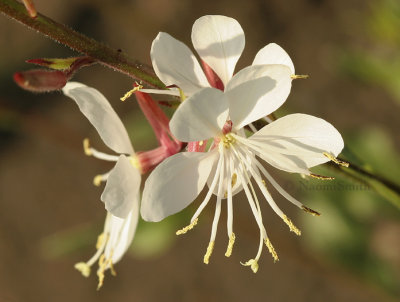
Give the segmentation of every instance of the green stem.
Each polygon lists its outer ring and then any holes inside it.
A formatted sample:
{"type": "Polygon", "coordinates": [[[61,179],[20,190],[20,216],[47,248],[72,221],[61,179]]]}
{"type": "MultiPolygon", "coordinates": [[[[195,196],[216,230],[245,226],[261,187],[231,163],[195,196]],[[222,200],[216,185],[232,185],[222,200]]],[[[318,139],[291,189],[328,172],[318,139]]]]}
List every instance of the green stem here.
{"type": "Polygon", "coordinates": [[[75,31],[64,25],[56,22],[49,18],[43,15],[38,13],[36,18],[30,17],[24,5],[14,0],[0,0],[0,12],[17,21],[62,44],[67,46],[76,51],[95,59],[101,64],[134,78],[142,81],[155,88],[165,88],[165,85],[149,70],[144,70],[149,68],[138,62],[129,58],[119,50],[113,49],[95,40],[75,31]]]}
{"type": "MultiPolygon", "coordinates": [[[[356,173],[361,175],[367,178],[369,178],[379,182],[386,186],[388,188],[400,195],[400,186],[393,182],[379,175],[377,175],[367,171],[359,166],[356,165],[352,163],[351,162],[348,168],[343,168],[336,166],[340,169],[344,170],[349,169],[356,173]]],[[[346,161],[346,160],[339,158],[337,159],[342,160],[346,161]]]]}

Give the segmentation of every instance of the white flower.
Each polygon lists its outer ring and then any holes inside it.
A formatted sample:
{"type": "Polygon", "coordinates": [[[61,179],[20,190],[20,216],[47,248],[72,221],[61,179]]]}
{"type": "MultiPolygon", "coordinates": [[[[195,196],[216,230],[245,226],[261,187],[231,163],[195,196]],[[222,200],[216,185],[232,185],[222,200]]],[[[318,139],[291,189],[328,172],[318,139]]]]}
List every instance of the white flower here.
{"type": "Polygon", "coordinates": [[[106,185],[100,199],[105,203],[105,207],[108,212],[103,233],[99,237],[96,247],[98,252],[88,261],[79,263],[75,266],[86,278],[90,273],[90,268],[98,259],[99,267],[97,271],[99,279],[99,289],[103,282],[105,270],[109,269],[113,272],[113,264],[117,263],[129,247],[133,239],[139,216],[139,193],[141,177],[135,154],[126,130],[118,116],[104,96],[97,90],[75,82],[69,82],[63,89],[64,94],[72,98],[77,104],[81,111],[97,130],[104,143],[119,155],[111,155],[100,152],[89,146],[88,140],[84,140],[85,153],[100,159],[116,162],[115,166],[110,172],[94,177],[94,183],[99,186],[102,181],[106,181],[106,185]]]}
{"type": "MultiPolygon", "coordinates": [[[[212,87],[222,90],[229,88],[238,87],[237,92],[241,90],[239,86],[246,81],[259,79],[253,83],[255,89],[261,86],[266,85],[263,101],[258,97],[258,104],[252,107],[252,114],[260,118],[258,106],[263,106],[263,103],[267,102],[276,109],[285,101],[290,91],[292,78],[296,78],[293,64],[287,53],[277,44],[270,43],[258,52],[251,66],[247,67],[238,74],[233,76],[236,64],[243,51],[245,43],[244,33],[240,25],[235,19],[218,15],[210,15],[202,17],[195,21],[192,30],[192,44],[200,57],[204,72],[195,56],[187,46],[166,33],[160,32],[152,43],[151,52],[152,64],[157,75],[166,86],[178,86],[187,98],[203,88],[212,87]],[[256,65],[266,65],[269,64],[279,65],[267,70],[256,65]]],[[[179,91],[173,88],[169,90],[142,89],[142,91],[150,93],[171,94],[179,95],[179,91]]]]}
{"type": "MultiPolygon", "coordinates": [[[[275,260],[279,259],[269,240],[262,219],[260,203],[255,191],[254,184],[258,186],[265,198],[276,214],[280,216],[293,232],[299,235],[299,231],[273,200],[267,188],[270,183],[283,197],[310,214],[318,214],[305,206],[284,191],[261,164],[259,158],[278,169],[293,173],[313,175],[308,169],[333,159],[337,162],[336,157],[344,147],[342,137],[332,125],[321,119],[306,114],[292,114],[279,119],[264,127],[247,139],[243,127],[261,117],[269,114],[275,110],[277,105],[274,101],[282,95],[274,88],[281,86],[278,81],[287,81],[278,77],[273,80],[268,77],[263,78],[264,85],[254,84],[254,80],[241,81],[244,69],[231,79],[223,92],[214,88],[203,88],[183,102],[175,113],[170,123],[171,131],[176,138],[184,142],[213,140],[207,152],[186,152],[174,155],[160,164],[147,179],[142,198],[141,214],[144,219],[150,221],[158,221],[185,208],[196,198],[208,182],[208,193],[191,220],[191,224],[177,233],[184,233],[193,227],[197,222],[198,217],[214,193],[217,197],[216,206],[210,241],[204,260],[208,263],[214,244],[223,199],[227,199],[227,226],[229,242],[226,256],[230,256],[235,238],[233,230],[233,195],[243,189],[260,231],[260,244],[256,257],[246,262],[256,273],[258,264],[264,241],[275,260]],[[271,85],[274,97],[267,102],[258,103],[265,95],[265,85],[271,85]],[[242,82],[237,87],[236,82],[242,82]],[[278,82],[274,87],[273,82],[278,82]]],[[[284,71],[286,67],[279,65],[261,65],[254,68],[258,72],[271,74],[277,70],[284,71]]]]}

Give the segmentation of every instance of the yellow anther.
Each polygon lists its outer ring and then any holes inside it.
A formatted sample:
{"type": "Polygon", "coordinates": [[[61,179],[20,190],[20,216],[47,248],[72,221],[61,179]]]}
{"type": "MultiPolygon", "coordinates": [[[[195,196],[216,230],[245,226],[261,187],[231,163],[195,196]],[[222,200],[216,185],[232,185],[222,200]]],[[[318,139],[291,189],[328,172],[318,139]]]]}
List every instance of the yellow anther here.
{"type": "Polygon", "coordinates": [[[93,154],[90,147],[89,139],[87,138],[86,137],[83,141],[83,143],[84,153],[88,156],[92,156],[93,154]]]}
{"type": "Polygon", "coordinates": [[[231,185],[233,188],[236,183],[237,181],[237,175],[235,172],[232,176],[231,181],[231,185]]]}
{"type": "Polygon", "coordinates": [[[183,102],[186,98],[186,97],[182,89],[178,88],[180,96],[181,102],[183,102]]]}
{"type": "Polygon", "coordinates": [[[192,223],[185,227],[181,229],[176,232],[176,235],[181,235],[186,233],[190,230],[194,228],[197,225],[198,219],[197,217],[192,223]]]}
{"type": "Polygon", "coordinates": [[[96,175],[93,179],[93,184],[96,186],[100,186],[102,181],[103,181],[103,179],[102,175],[96,175]]]}
{"type": "Polygon", "coordinates": [[[99,267],[97,271],[97,275],[99,280],[97,290],[99,290],[102,286],[104,282],[105,275],[104,272],[109,268],[112,275],[115,276],[116,276],[116,272],[113,265],[112,259],[113,251],[111,251],[109,256],[107,259],[104,254],[101,255],[99,259],[98,264],[99,267]]]}
{"type": "Polygon", "coordinates": [[[199,144],[199,146],[202,146],[204,143],[204,141],[200,141],[199,144]]]}
{"type": "Polygon", "coordinates": [[[104,233],[102,233],[98,236],[96,244],[96,248],[97,250],[101,248],[103,245],[104,244],[104,240],[106,240],[106,237],[104,233]]]}
{"type": "Polygon", "coordinates": [[[335,178],[333,177],[325,176],[312,173],[309,174],[310,177],[322,180],[334,180],[335,178]]]}
{"type": "MultiPolygon", "coordinates": [[[[237,181],[237,174],[235,173],[233,173],[231,179],[231,187],[233,188],[235,185],[237,181]]],[[[225,198],[227,198],[228,194],[227,190],[226,192],[225,190],[224,197],[225,198]]]]}
{"type": "Polygon", "coordinates": [[[240,263],[244,266],[250,266],[253,272],[256,273],[257,273],[259,267],[258,262],[256,259],[251,259],[245,263],[240,263]]]}
{"type": "Polygon", "coordinates": [[[102,254],[99,259],[98,264],[99,267],[97,271],[98,280],[99,278],[97,290],[99,290],[102,286],[104,282],[104,278],[105,278],[104,272],[106,268],[106,263],[105,256],[106,255],[102,254]]]}
{"type": "Polygon", "coordinates": [[[236,141],[236,140],[232,135],[228,134],[226,135],[224,135],[221,140],[222,143],[225,148],[230,148],[230,146],[234,144],[236,141]]]}
{"type": "Polygon", "coordinates": [[[214,241],[210,241],[210,242],[207,248],[206,255],[205,253],[203,261],[205,264],[209,264],[209,260],[211,255],[213,251],[215,242],[214,241]]]}
{"type": "Polygon", "coordinates": [[[297,235],[300,236],[301,234],[301,232],[293,223],[286,215],[283,215],[282,219],[283,219],[285,223],[289,226],[291,232],[293,232],[297,235]]]}
{"type": "Polygon", "coordinates": [[[138,91],[143,88],[143,86],[138,84],[136,85],[139,85],[135,87],[131,90],[126,93],[125,94],[124,96],[120,98],[121,101],[125,101],[128,98],[134,93],[138,91]]]}
{"type": "Polygon", "coordinates": [[[305,79],[309,78],[309,75],[291,75],[291,79],[305,79]]]}
{"type": "Polygon", "coordinates": [[[323,155],[338,165],[346,167],[349,167],[349,163],[344,161],[342,161],[338,159],[330,153],[326,152],[323,152],[323,155]]]}
{"type": "Polygon", "coordinates": [[[90,276],[91,270],[90,266],[87,263],[83,262],[79,262],[74,265],[74,268],[80,272],[86,278],[90,276]]]}
{"type": "Polygon", "coordinates": [[[134,155],[135,156],[129,156],[129,160],[133,167],[134,167],[139,170],[141,169],[140,163],[138,157],[134,155]]]}
{"type": "Polygon", "coordinates": [[[319,216],[322,215],[318,212],[313,210],[312,209],[305,206],[302,206],[302,210],[314,216],[319,216]]]}
{"type": "Polygon", "coordinates": [[[274,260],[274,262],[275,262],[279,261],[279,259],[277,254],[271,242],[268,237],[264,240],[264,242],[268,249],[274,260]]]}
{"type": "Polygon", "coordinates": [[[225,254],[226,257],[230,257],[232,253],[233,247],[235,240],[235,235],[236,234],[232,233],[229,238],[228,246],[225,254]]]}

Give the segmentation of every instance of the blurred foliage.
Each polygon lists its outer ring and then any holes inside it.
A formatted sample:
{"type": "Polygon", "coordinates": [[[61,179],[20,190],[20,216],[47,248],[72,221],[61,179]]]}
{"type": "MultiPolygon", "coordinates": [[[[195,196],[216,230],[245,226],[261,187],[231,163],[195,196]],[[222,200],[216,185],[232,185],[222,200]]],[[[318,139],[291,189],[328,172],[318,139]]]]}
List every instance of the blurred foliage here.
{"type": "Polygon", "coordinates": [[[345,72],[354,77],[367,83],[377,85],[387,91],[396,101],[400,103],[400,54],[398,50],[400,47],[400,36],[399,32],[400,26],[400,1],[396,0],[382,0],[378,1],[372,1],[370,5],[370,13],[366,19],[366,35],[370,42],[371,47],[355,50],[348,50],[343,52],[341,58],[341,69],[345,72]]]}
{"type": "MultiPolygon", "coordinates": [[[[400,202],[399,196],[378,182],[365,179],[365,183],[357,183],[335,170],[326,166],[317,170],[320,174],[335,176],[335,181],[320,181],[313,179],[301,180],[300,188],[306,196],[307,204],[321,212],[322,216],[318,219],[304,215],[301,216],[303,220],[305,243],[310,249],[326,255],[334,263],[339,264],[351,270],[372,283],[379,285],[394,295],[400,295],[400,269],[383,257],[377,250],[382,249],[400,249],[400,240],[396,242],[387,241],[385,246],[376,247],[375,236],[385,238],[379,232],[379,225],[385,221],[392,221],[400,232],[400,211],[394,210],[393,205],[383,201],[382,197],[394,203],[400,202]]],[[[351,160],[370,163],[363,168],[391,179],[399,179],[400,173],[399,169],[400,163],[399,156],[387,134],[378,128],[371,128],[355,133],[348,140],[349,150],[360,150],[363,158],[358,159],[353,155],[351,160]]],[[[400,253],[396,259],[400,262],[400,253]]]]}
{"type": "MultiPolygon", "coordinates": [[[[92,223],[90,224],[78,225],[71,228],[56,232],[49,236],[43,238],[40,243],[39,247],[40,253],[44,259],[53,260],[57,259],[86,248],[92,247],[93,251],[95,251],[95,248],[97,237],[102,231],[103,227],[96,223],[92,223]]],[[[88,259],[89,259],[91,255],[88,255],[88,259]]]]}
{"type": "Polygon", "coordinates": [[[19,118],[18,114],[10,110],[0,108],[0,151],[2,151],[3,147],[5,147],[7,143],[15,137],[18,133],[20,127],[19,118]]]}

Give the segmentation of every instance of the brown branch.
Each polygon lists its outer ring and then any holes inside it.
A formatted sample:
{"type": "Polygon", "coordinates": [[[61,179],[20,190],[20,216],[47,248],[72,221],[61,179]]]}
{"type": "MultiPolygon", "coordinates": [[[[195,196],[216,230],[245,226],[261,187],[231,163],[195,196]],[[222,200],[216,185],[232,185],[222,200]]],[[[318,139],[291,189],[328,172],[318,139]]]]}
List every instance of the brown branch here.
{"type": "Polygon", "coordinates": [[[119,50],[113,49],[95,40],[75,31],[70,28],[51,19],[39,13],[33,19],[29,14],[23,4],[13,0],[0,0],[0,12],[38,32],[78,52],[86,55],[96,60],[101,64],[139,80],[153,87],[162,89],[166,87],[152,72],[145,70],[145,66],[139,62],[129,58],[119,50]]]}

